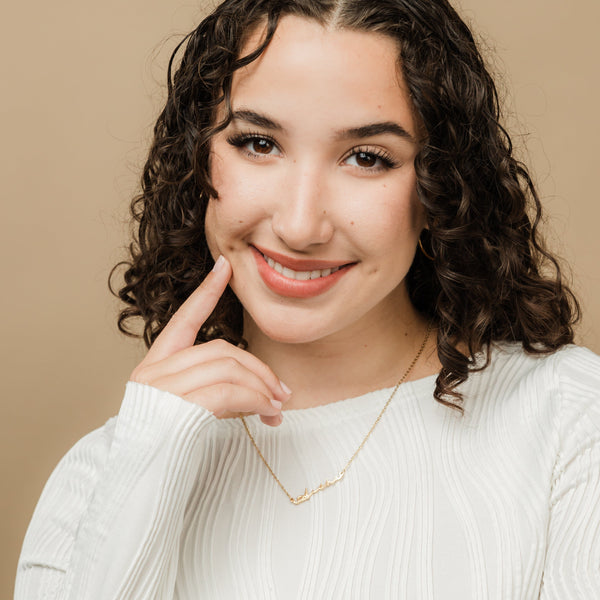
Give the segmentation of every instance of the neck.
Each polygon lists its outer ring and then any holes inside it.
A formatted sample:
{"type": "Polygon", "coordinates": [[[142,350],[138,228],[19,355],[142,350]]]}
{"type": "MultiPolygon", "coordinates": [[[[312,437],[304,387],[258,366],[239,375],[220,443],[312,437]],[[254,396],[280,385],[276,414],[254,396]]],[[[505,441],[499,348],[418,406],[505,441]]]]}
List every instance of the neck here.
{"type": "MultiPolygon", "coordinates": [[[[388,315],[369,315],[348,329],[317,340],[305,343],[284,343],[268,338],[256,325],[249,316],[245,315],[244,335],[249,344],[249,351],[271,367],[276,374],[292,389],[292,396],[283,409],[307,408],[361,395],[373,390],[394,386],[407,370],[420,348],[426,335],[427,321],[413,309],[400,314],[393,312],[388,315]]],[[[435,350],[435,332],[431,331],[427,345],[419,360],[405,381],[413,380],[439,372],[440,365],[435,350]]]]}

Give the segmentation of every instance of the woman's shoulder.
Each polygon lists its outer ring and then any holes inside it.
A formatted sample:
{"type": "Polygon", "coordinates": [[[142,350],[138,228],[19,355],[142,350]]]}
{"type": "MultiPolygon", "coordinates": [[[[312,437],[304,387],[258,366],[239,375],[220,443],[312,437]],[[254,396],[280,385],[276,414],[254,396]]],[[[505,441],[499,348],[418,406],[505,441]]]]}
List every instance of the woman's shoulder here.
{"type": "Polygon", "coordinates": [[[574,380],[593,381],[598,382],[600,378],[600,356],[588,348],[572,344],[568,344],[553,352],[545,353],[537,353],[527,352],[520,343],[495,343],[492,348],[491,361],[492,368],[504,368],[508,367],[537,378],[540,385],[557,383],[568,384],[574,380]]]}
{"type": "Polygon", "coordinates": [[[550,353],[533,353],[525,351],[520,343],[498,343],[493,345],[489,367],[478,373],[482,384],[490,389],[502,390],[503,395],[512,395],[522,401],[550,403],[558,411],[580,414],[588,410],[600,412],[600,356],[588,348],[570,344],[550,353]]]}
{"type": "Polygon", "coordinates": [[[600,356],[588,348],[574,345],[568,345],[555,352],[551,357],[548,367],[556,372],[556,376],[563,385],[571,385],[576,388],[580,385],[585,385],[592,386],[595,392],[600,394],[600,356]]]}
{"type": "Polygon", "coordinates": [[[519,358],[525,362],[530,362],[531,364],[546,365],[556,362],[563,362],[593,360],[600,361],[600,356],[589,348],[575,344],[567,344],[553,351],[545,352],[529,352],[525,350],[521,342],[492,342],[492,356],[496,358],[519,358]]]}

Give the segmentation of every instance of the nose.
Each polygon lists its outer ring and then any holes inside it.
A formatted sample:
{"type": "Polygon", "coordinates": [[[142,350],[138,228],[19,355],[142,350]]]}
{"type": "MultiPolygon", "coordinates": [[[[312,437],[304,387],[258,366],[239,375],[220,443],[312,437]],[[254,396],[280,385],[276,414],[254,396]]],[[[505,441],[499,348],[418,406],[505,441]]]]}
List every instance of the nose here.
{"type": "Polygon", "coordinates": [[[334,230],[331,212],[328,208],[328,200],[327,185],[324,175],[317,166],[302,168],[295,164],[290,170],[285,182],[272,217],[272,228],[274,232],[289,248],[300,251],[305,250],[314,245],[321,245],[327,243],[332,237],[334,230]]]}

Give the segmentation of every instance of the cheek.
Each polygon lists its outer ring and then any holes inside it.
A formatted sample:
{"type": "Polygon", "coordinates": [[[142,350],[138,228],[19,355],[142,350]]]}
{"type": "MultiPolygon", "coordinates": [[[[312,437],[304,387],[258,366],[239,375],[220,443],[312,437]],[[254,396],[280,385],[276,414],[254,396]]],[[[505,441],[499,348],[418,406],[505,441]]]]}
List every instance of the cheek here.
{"type": "Polygon", "coordinates": [[[249,230],[249,226],[252,221],[249,215],[242,211],[236,203],[229,200],[223,195],[219,200],[211,199],[208,204],[205,219],[205,234],[210,251],[214,256],[234,249],[237,242],[243,238],[249,230]]]}
{"type": "Polygon", "coordinates": [[[425,210],[418,197],[416,186],[416,175],[412,168],[406,176],[397,189],[392,188],[393,192],[388,198],[388,209],[390,217],[389,222],[391,226],[395,227],[398,235],[402,236],[406,239],[412,239],[415,243],[426,223],[425,210]]]}
{"type": "Polygon", "coordinates": [[[228,171],[232,170],[227,166],[231,163],[223,153],[223,141],[217,141],[214,145],[210,163],[210,175],[212,183],[218,194],[218,199],[211,198],[208,203],[205,216],[205,235],[210,252],[214,258],[220,254],[226,254],[230,247],[232,238],[244,220],[242,216],[238,216],[236,225],[236,215],[239,215],[239,210],[236,204],[236,198],[243,200],[239,195],[241,190],[236,189],[235,182],[239,180],[228,171]]]}
{"type": "Polygon", "coordinates": [[[355,209],[354,214],[348,217],[350,231],[354,230],[362,239],[366,249],[370,249],[377,252],[392,252],[396,253],[400,250],[411,251],[412,246],[416,246],[418,237],[426,222],[424,209],[417,195],[413,176],[402,179],[396,186],[389,182],[381,185],[374,193],[357,197],[353,205],[355,209]]]}
{"type": "Polygon", "coordinates": [[[236,160],[220,160],[215,162],[211,168],[211,176],[212,182],[218,194],[218,199],[211,198],[207,207],[205,218],[205,234],[209,248],[213,256],[233,250],[239,245],[242,241],[265,217],[265,190],[260,187],[265,185],[261,180],[256,181],[248,177],[244,170],[236,167],[236,160]]]}
{"type": "Polygon", "coordinates": [[[426,226],[426,214],[425,209],[418,197],[418,195],[415,187],[410,195],[410,199],[406,207],[406,221],[409,225],[411,230],[416,232],[417,237],[426,226]]]}

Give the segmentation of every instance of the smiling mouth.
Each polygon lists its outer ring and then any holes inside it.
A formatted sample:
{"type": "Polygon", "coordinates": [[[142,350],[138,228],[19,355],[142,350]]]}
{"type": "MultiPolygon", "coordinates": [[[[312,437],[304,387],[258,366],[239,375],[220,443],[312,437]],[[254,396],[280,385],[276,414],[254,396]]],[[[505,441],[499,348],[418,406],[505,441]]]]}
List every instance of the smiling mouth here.
{"type": "Polygon", "coordinates": [[[316,270],[296,271],[284,266],[265,254],[261,253],[264,259],[270,267],[285,277],[300,281],[304,281],[317,279],[328,276],[342,268],[344,265],[326,269],[316,270]]]}
{"type": "Polygon", "coordinates": [[[268,255],[263,250],[254,246],[250,246],[258,269],[258,273],[266,286],[272,291],[281,296],[296,298],[310,298],[324,293],[337,283],[348,272],[357,264],[356,262],[348,263],[314,259],[310,260],[293,258],[270,251],[268,255]]]}

